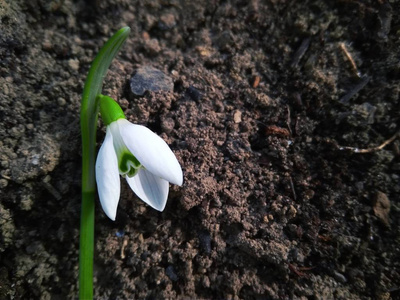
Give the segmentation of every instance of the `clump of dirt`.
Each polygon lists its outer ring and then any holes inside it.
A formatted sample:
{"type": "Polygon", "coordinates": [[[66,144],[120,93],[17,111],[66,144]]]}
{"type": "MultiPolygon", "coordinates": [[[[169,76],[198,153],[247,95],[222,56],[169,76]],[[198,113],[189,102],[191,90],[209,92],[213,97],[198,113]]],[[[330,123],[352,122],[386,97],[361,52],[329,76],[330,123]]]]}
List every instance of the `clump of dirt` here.
{"type": "MultiPolygon", "coordinates": [[[[184,187],[172,186],[165,211],[160,213],[141,203],[124,182],[116,222],[110,221],[98,207],[96,212],[95,299],[167,298],[222,299],[294,299],[301,298],[330,299],[387,299],[399,297],[400,275],[399,137],[399,83],[400,77],[399,4],[393,1],[339,1],[330,3],[318,0],[302,2],[284,1],[139,1],[134,5],[126,0],[74,1],[17,1],[1,3],[0,70],[0,198],[0,298],[73,298],[77,296],[81,145],[79,129],[80,97],[89,66],[102,44],[120,27],[131,26],[131,35],[105,78],[104,93],[118,100],[130,121],[147,126],[161,136],[173,149],[184,170],[184,187]],[[152,67],[173,80],[173,90],[147,91],[141,96],[132,93],[130,83],[137,71],[152,67]],[[394,136],[383,149],[374,149],[394,136]]],[[[104,132],[100,129],[97,140],[103,140],[104,132]]]]}

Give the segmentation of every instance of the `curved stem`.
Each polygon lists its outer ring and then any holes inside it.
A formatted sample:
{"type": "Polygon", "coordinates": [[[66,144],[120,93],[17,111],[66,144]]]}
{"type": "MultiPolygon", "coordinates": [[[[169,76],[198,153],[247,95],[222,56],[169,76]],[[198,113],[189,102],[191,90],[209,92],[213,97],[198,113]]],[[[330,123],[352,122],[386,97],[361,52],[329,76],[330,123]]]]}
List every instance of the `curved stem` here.
{"type": "Polygon", "coordinates": [[[79,276],[79,299],[93,299],[93,262],[94,240],[94,225],[95,193],[96,189],[95,180],[95,167],[96,137],[97,123],[99,107],[97,97],[101,92],[103,80],[112,61],[126,40],[130,32],[130,27],[124,27],[114,34],[101,49],[93,62],[91,66],[86,80],[82,97],[81,112],[82,156],[82,207],[81,216],[80,239],[79,276]]]}

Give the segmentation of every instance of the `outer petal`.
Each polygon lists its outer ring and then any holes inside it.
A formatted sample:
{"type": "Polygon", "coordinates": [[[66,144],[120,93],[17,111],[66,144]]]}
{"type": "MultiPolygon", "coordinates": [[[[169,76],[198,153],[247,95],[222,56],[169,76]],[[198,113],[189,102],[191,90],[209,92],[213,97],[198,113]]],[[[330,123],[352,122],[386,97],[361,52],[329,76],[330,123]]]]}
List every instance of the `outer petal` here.
{"type": "Polygon", "coordinates": [[[120,133],[124,142],[127,147],[143,166],[150,172],[174,184],[182,185],[183,180],[183,176],[181,167],[175,156],[165,141],[149,129],[143,126],[133,124],[124,119],[119,119],[118,122],[120,133]]]}
{"type": "Polygon", "coordinates": [[[164,210],[167,200],[169,188],[169,182],[151,173],[145,169],[141,169],[138,174],[131,178],[126,177],[128,183],[131,188],[139,198],[155,209],[160,211],[164,210]]]}
{"type": "Polygon", "coordinates": [[[107,216],[112,220],[115,220],[117,208],[120,196],[120,180],[117,156],[114,149],[111,131],[107,127],[107,131],[105,139],[99,151],[96,162],[96,179],[99,196],[102,207],[107,216]]]}

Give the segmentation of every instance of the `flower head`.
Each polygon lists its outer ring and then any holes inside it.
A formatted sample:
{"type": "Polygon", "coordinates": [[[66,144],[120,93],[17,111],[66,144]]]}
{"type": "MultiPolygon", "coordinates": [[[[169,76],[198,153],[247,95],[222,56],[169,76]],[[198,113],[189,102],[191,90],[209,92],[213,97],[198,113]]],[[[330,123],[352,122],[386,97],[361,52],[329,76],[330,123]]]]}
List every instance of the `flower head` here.
{"type": "MultiPolygon", "coordinates": [[[[117,208],[120,196],[120,175],[126,178],[129,185],[138,197],[152,207],[160,211],[164,210],[168,196],[169,186],[169,182],[182,186],[183,176],[181,167],[175,156],[165,141],[149,129],[140,125],[133,124],[126,120],[121,110],[116,102],[109,97],[103,96],[100,100],[100,106],[102,115],[107,127],[105,140],[99,151],[96,163],[96,178],[100,200],[103,210],[110,219],[115,220],[117,208]],[[110,107],[104,103],[110,99],[118,106],[117,114],[109,116],[110,107]]],[[[111,104],[111,110],[115,110],[114,104],[111,104]]]]}

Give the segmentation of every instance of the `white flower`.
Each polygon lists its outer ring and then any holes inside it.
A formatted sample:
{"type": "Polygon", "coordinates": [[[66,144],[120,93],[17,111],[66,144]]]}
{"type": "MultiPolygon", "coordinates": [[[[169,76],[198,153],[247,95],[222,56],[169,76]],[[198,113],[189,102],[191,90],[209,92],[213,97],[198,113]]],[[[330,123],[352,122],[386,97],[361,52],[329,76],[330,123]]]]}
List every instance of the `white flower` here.
{"type": "Polygon", "coordinates": [[[110,219],[115,220],[117,208],[120,196],[120,175],[125,177],[129,185],[138,197],[156,210],[163,211],[165,207],[169,190],[169,182],[182,186],[183,176],[181,167],[175,156],[165,141],[149,129],[143,126],[133,124],[125,119],[119,119],[107,125],[106,135],[105,140],[99,151],[96,163],[96,178],[99,196],[103,210],[110,219]]]}

